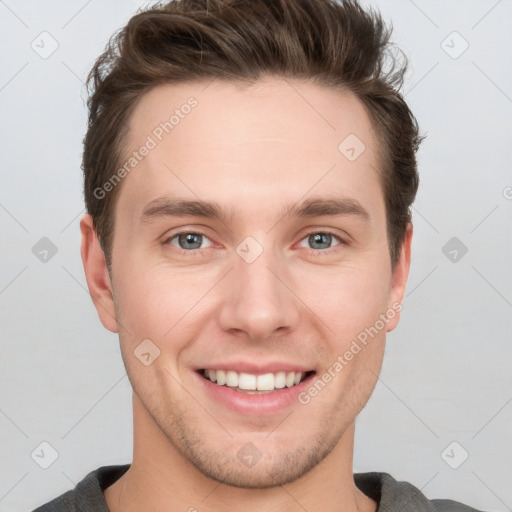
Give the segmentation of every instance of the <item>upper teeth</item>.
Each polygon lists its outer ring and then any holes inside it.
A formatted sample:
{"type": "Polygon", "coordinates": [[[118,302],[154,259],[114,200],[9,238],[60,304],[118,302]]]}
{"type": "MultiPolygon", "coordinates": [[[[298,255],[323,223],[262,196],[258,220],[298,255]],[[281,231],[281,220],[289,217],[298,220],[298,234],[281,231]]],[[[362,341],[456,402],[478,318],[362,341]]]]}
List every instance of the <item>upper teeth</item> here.
{"type": "Polygon", "coordinates": [[[269,391],[299,384],[305,374],[300,372],[286,372],[282,371],[274,373],[269,373],[258,375],[243,372],[216,370],[206,369],[203,375],[211,381],[221,385],[247,390],[265,390],[269,391]]]}

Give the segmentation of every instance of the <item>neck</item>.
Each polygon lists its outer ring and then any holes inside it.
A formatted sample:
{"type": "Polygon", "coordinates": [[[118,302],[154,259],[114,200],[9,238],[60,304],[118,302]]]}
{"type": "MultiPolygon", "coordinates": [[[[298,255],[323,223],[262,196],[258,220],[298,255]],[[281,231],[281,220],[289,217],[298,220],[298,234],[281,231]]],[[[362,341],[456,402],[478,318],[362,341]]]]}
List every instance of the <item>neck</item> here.
{"type": "Polygon", "coordinates": [[[343,512],[376,512],[376,503],[365,495],[355,486],[352,467],[354,434],[354,423],[349,425],[330,454],[311,470],[293,482],[275,487],[259,489],[240,488],[218,482],[203,474],[179,453],[147,413],[140,401],[134,395],[134,452],[131,467],[121,478],[105,491],[105,498],[110,512],[130,512],[138,510],[158,510],[164,512],[178,510],[193,512],[219,511],[229,509],[236,503],[236,508],[249,512],[268,510],[279,512],[302,512],[306,510],[319,510],[343,512]]]}

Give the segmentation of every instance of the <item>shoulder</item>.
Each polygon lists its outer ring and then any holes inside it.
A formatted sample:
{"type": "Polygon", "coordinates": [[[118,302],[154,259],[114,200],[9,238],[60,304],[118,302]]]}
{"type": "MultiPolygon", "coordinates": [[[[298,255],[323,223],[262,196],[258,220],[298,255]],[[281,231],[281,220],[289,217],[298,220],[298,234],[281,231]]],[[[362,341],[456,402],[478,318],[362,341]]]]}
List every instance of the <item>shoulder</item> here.
{"type": "Polygon", "coordinates": [[[390,512],[396,510],[404,512],[483,512],[467,505],[452,500],[440,499],[429,500],[418,488],[408,482],[395,480],[392,476],[387,473],[370,472],[368,473],[354,473],[354,482],[359,489],[379,504],[377,512],[390,512]]]}
{"type": "Polygon", "coordinates": [[[70,490],[49,502],[35,509],[33,512],[109,512],[103,494],[103,490],[110,486],[124,474],[130,466],[128,465],[121,465],[119,466],[103,466],[89,473],[83,480],[78,483],[74,489],[70,490]]]}

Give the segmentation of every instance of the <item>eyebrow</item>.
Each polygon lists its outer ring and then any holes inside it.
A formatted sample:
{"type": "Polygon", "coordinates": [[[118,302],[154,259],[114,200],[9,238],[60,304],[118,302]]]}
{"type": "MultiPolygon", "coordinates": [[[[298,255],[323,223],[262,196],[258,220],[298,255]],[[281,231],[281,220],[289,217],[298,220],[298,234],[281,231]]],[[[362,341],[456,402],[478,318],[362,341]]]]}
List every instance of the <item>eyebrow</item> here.
{"type": "Polygon", "coordinates": [[[289,206],[286,210],[285,217],[304,217],[327,216],[341,216],[352,215],[360,217],[364,220],[369,220],[370,216],[366,209],[355,199],[347,198],[342,199],[334,198],[323,198],[319,199],[309,199],[297,205],[295,204],[289,206]]]}
{"type": "MultiPolygon", "coordinates": [[[[161,217],[172,216],[176,217],[189,216],[201,217],[228,222],[237,214],[236,208],[224,209],[217,202],[197,200],[188,200],[176,198],[159,198],[150,202],[144,209],[140,219],[144,222],[161,217]]],[[[298,203],[293,203],[286,206],[280,218],[292,218],[326,216],[356,216],[367,222],[370,218],[369,212],[356,200],[351,198],[314,198],[298,203]]]]}

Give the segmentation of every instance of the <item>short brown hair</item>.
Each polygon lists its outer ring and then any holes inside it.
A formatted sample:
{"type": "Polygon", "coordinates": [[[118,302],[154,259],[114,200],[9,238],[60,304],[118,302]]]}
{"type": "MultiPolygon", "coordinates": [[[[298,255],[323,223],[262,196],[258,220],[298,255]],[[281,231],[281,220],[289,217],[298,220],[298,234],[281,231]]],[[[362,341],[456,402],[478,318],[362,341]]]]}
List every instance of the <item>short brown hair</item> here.
{"type": "Polygon", "coordinates": [[[382,157],[381,179],[386,207],[388,244],[392,263],[397,261],[407,225],[411,220],[410,207],[415,197],[419,181],[415,154],[421,141],[417,123],[400,93],[407,64],[405,57],[398,59],[391,53],[390,30],[384,23],[380,14],[371,9],[366,11],[354,0],[174,0],[162,5],[158,4],[133,16],[125,27],[112,36],[104,52],[95,63],[87,79],[89,116],[88,130],[84,139],[83,164],[85,201],[110,268],[114,221],[114,204],[120,185],[99,197],[97,192],[115,173],[120,163],[129,116],[138,100],[152,88],[160,84],[210,79],[219,79],[252,83],[266,75],[309,80],[327,87],[337,87],[352,91],[366,107],[379,140],[382,157]]]}

